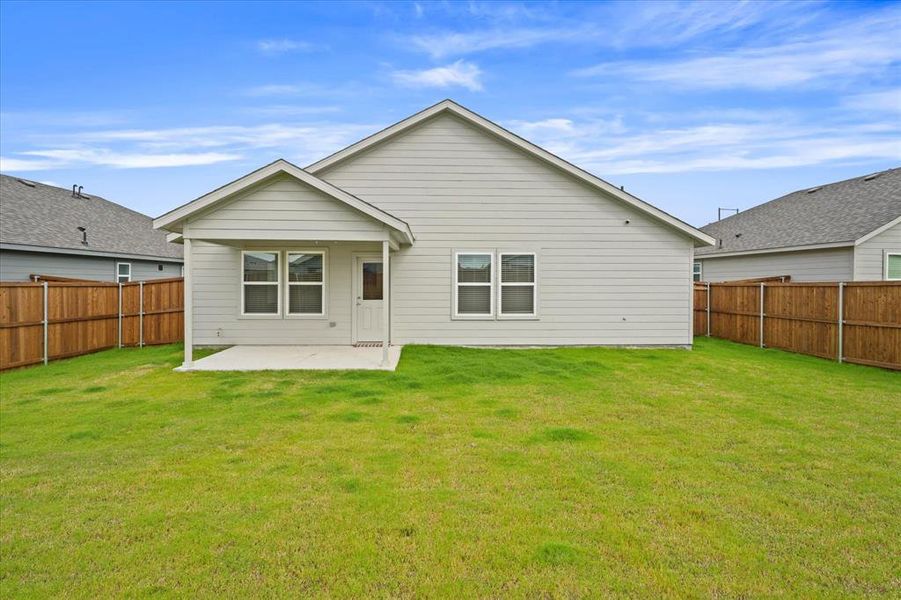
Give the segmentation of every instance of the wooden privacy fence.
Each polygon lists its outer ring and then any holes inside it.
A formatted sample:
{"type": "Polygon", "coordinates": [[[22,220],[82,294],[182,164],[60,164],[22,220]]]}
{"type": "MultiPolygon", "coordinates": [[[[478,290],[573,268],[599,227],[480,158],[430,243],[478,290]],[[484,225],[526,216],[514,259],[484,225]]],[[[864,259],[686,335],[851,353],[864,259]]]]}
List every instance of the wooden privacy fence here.
{"type": "Polygon", "coordinates": [[[89,353],[115,347],[138,346],[172,343],[183,340],[183,278],[173,278],[121,284],[87,281],[0,282],[0,370],[89,353]]]}
{"type": "Polygon", "coordinates": [[[777,348],[841,361],[901,370],[901,281],[788,283],[743,281],[719,283],[696,283],[694,287],[694,335],[706,335],[748,344],[777,348]]]}

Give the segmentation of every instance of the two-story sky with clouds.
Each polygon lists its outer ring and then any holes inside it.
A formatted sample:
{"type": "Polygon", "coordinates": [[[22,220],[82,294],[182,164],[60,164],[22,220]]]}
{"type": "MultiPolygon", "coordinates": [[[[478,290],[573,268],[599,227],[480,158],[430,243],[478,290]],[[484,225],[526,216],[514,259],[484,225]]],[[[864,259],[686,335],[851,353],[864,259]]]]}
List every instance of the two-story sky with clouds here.
{"type": "Polygon", "coordinates": [[[715,220],[718,207],[747,208],[788,192],[901,165],[901,2],[697,2],[523,3],[480,2],[270,3],[0,2],[0,172],[69,187],[73,184],[155,217],[279,157],[305,165],[447,97],[694,225],[715,220]]]}

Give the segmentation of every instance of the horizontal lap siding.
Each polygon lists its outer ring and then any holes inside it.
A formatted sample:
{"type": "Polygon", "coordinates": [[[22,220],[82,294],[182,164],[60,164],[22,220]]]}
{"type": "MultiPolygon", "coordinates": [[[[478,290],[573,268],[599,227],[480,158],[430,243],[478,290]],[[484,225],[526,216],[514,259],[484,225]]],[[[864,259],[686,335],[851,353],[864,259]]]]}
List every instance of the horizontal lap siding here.
{"type": "Polygon", "coordinates": [[[395,343],[506,344],[690,344],[690,284],[691,242],[668,227],[456,119],[444,115],[317,175],[410,223],[417,243],[392,254],[392,338],[395,343]],[[451,320],[452,250],[494,249],[538,252],[539,320],[451,320]]]}
{"type": "Polygon", "coordinates": [[[790,275],[793,281],[846,281],[852,279],[852,264],[853,254],[851,248],[835,248],[819,250],[787,252],[716,258],[696,257],[702,261],[702,280],[714,282],[790,275]]]}
{"type": "Polygon", "coordinates": [[[132,264],[132,280],[137,281],[181,276],[181,263],[137,260],[136,259],[89,256],[8,250],[2,250],[0,254],[0,281],[28,281],[31,274],[52,275],[70,278],[100,281],[116,281],[116,262],[124,262],[132,264]],[[163,265],[163,270],[159,270],[159,265],[163,265]]]}
{"type": "MultiPolygon", "coordinates": [[[[208,242],[193,241],[193,267],[194,312],[193,319],[194,343],[198,345],[242,344],[349,344],[351,340],[351,264],[353,252],[381,252],[381,245],[370,243],[321,245],[328,252],[327,318],[306,319],[270,317],[240,318],[240,249],[208,242]]],[[[282,289],[282,305],[286,301],[282,289]]]]}
{"type": "Polygon", "coordinates": [[[901,224],[898,224],[856,247],[854,253],[854,279],[858,281],[883,280],[885,275],[885,266],[884,259],[886,251],[901,253],[901,224]]]}
{"type": "Polygon", "coordinates": [[[242,193],[226,205],[189,220],[190,237],[210,239],[239,237],[245,239],[270,239],[276,232],[299,239],[329,240],[329,235],[369,233],[384,233],[384,225],[356,210],[290,177],[280,176],[242,193]]]}

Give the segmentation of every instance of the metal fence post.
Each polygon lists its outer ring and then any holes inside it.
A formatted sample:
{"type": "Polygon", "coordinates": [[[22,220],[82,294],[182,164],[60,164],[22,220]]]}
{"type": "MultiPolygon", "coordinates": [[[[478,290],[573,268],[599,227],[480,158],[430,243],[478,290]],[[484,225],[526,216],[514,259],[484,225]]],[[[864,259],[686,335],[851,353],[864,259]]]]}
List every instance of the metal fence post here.
{"type": "Polygon", "coordinates": [[[844,287],[844,282],[838,282],[838,319],[837,323],[838,329],[837,359],[840,364],[843,360],[843,333],[844,311],[843,305],[844,287]]]}
{"type": "Polygon", "coordinates": [[[144,343],[144,332],[143,328],[144,316],[144,283],[142,280],[139,284],[139,347],[143,347],[144,343]]]}
{"type": "Polygon", "coordinates": [[[764,348],[764,295],[765,285],[762,281],[760,284],[759,309],[760,314],[759,321],[759,344],[760,348],[764,348]]]}
{"type": "Polygon", "coordinates": [[[711,332],[711,291],[710,282],[706,282],[706,336],[710,338],[711,332]]]}
{"type": "Polygon", "coordinates": [[[122,349],[122,290],[123,290],[121,281],[118,284],[118,347],[122,349]]]}
{"type": "Polygon", "coordinates": [[[48,317],[49,312],[48,309],[48,281],[42,281],[43,309],[43,363],[44,365],[48,364],[49,359],[48,338],[48,324],[49,326],[48,317]]]}

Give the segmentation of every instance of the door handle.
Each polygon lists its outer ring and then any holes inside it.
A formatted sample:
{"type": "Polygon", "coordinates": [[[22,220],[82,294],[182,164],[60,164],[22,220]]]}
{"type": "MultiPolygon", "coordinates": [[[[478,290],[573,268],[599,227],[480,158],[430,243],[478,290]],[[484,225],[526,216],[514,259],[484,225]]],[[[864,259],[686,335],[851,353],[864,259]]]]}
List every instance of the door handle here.
{"type": "Polygon", "coordinates": [[[357,297],[356,300],[356,305],[359,306],[361,305],[362,299],[361,297],[357,297]]]}

